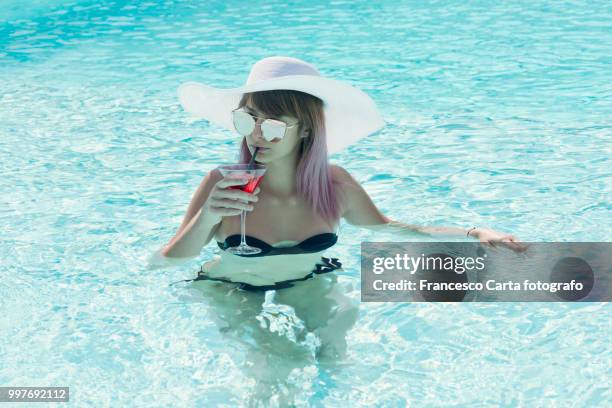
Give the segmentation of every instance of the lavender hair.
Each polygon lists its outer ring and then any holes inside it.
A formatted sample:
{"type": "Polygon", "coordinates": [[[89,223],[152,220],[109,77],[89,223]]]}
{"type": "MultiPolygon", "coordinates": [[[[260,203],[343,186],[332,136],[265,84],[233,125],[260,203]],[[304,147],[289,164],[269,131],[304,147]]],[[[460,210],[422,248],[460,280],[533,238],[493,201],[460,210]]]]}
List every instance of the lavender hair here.
{"type": "MultiPolygon", "coordinates": [[[[304,129],[310,129],[309,135],[301,139],[296,176],[297,191],[321,217],[328,221],[337,219],[341,211],[331,175],[328,159],[323,101],[315,96],[303,92],[288,90],[273,90],[243,94],[238,107],[242,109],[247,103],[268,116],[280,116],[285,115],[297,118],[300,122],[299,133],[304,129]]],[[[245,139],[242,140],[239,156],[240,163],[248,163],[252,157],[245,139]]]]}

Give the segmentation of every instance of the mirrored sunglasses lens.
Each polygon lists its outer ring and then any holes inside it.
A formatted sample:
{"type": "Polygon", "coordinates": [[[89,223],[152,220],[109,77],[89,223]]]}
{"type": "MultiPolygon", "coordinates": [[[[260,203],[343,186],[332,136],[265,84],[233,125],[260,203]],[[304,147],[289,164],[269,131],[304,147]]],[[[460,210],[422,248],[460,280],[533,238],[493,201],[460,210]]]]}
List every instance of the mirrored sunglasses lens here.
{"type": "Polygon", "coordinates": [[[282,139],[285,133],[286,127],[286,123],[278,121],[269,119],[264,121],[261,126],[262,133],[264,138],[268,141],[272,141],[276,139],[278,140],[282,139]]]}
{"type": "Polygon", "coordinates": [[[255,121],[252,116],[245,112],[239,111],[233,111],[233,120],[234,126],[237,132],[244,136],[248,136],[253,132],[255,125],[255,121]]]}

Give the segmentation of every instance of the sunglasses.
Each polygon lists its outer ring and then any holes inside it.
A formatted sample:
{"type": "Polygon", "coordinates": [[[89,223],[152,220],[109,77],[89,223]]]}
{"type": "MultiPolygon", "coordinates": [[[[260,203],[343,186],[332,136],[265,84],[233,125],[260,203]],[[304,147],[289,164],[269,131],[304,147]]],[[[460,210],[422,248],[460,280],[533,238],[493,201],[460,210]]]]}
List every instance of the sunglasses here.
{"type": "Polygon", "coordinates": [[[269,142],[277,142],[283,139],[288,128],[292,128],[299,124],[299,122],[289,124],[281,120],[260,118],[253,115],[243,110],[236,109],[232,111],[232,118],[234,126],[237,132],[243,136],[249,136],[255,129],[257,119],[264,119],[260,126],[263,138],[269,142]]]}

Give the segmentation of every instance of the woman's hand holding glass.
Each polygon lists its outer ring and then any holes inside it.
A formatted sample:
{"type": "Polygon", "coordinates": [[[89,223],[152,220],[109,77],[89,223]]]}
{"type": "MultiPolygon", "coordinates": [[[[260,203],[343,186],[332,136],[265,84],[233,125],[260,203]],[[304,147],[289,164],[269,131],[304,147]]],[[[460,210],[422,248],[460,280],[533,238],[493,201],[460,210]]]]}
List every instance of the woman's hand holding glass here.
{"type": "Polygon", "coordinates": [[[258,201],[257,195],[261,189],[257,187],[252,194],[232,187],[245,185],[250,178],[244,177],[238,177],[231,175],[225,177],[216,183],[211,191],[207,200],[203,206],[204,211],[217,217],[220,222],[221,217],[228,216],[240,215],[242,210],[249,211],[253,210],[253,203],[258,201]]]}

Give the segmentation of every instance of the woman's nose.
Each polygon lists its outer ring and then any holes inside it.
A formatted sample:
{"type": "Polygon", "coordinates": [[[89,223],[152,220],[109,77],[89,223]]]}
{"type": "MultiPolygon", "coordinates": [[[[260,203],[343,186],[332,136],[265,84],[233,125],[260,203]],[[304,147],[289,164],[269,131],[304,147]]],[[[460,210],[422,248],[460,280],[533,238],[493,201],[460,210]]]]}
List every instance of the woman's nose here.
{"type": "Polygon", "coordinates": [[[254,141],[262,141],[264,140],[261,128],[261,124],[263,121],[258,120],[255,125],[255,127],[251,135],[254,141]]]}

